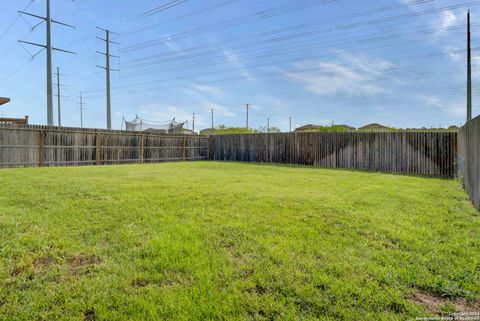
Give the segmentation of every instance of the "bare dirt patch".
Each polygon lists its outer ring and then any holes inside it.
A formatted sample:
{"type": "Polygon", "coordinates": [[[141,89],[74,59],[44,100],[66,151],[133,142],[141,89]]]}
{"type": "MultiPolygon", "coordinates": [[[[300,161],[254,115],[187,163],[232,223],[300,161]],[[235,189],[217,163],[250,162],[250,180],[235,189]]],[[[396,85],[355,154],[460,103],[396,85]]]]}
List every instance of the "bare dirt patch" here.
{"type": "Polygon", "coordinates": [[[461,298],[458,298],[454,300],[429,293],[425,291],[421,290],[417,290],[414,294],[410,301],[423,306],[427,309],[426,310],[435,315],[439,315],[444,314],[443,308],[450,306],[454,308],[456,312],[471,312],[480,311],[480,301],[478,300],[474,302],[469,302],[465,299],[461,298]]]}
{"type": "Polygon", "coordinates": [[[84,313],[84,321],[92,321],[96,320],[96,314],[94,309],[86,309],[84,313]]]}
{"type": "Polygon", "coordinates": [[[25,268],[23,267],[15,267],[10,274],[13,277],[17,277],[22,274],[25,270],[25,268]]]}
{"type": "Polygon", "coordinates": [[[90,273],[90,270],[92,266],[100,264],[102,261],[100,257],[93,255],[87,255],[81,254],[70,258],[68,262],[70,267],[71,273],[77,275],[86,274],[90,273]]]}
{"type": "Polygon", "coordinates": [[[194,284],[195,280],[193,276],[181,273],[175,272],[170,272],[172,273],[167,273],[164,277],[160,278],[137,278],[131,281],[131,286],[134,288],[141,288],[149,286],[154,286],[170,288],[178,286],[188,286],[194,284]]]}
{"type": "Polygon", "coordinates": [[[54,262],[52,258],[50,257],[43,257],[39,258],[35,258],[33,262],[33,267],[36,269],[46,269],[50,267],[54,262]]]}

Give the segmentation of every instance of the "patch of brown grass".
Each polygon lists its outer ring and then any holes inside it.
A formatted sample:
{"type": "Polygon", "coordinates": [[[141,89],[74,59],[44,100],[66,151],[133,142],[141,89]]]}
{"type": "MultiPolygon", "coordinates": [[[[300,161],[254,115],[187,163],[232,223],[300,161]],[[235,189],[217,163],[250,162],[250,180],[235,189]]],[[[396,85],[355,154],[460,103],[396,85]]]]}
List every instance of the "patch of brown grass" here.
{"type": "Polygon", "coordinates": [[[442,315],[442,308],[449,305],[454,307],[456,312],[462,313],[465,312],[472,312],[480,310],[480,301],[473,302],[469,302],[463,298],[458,298],[453,300],[443,297],[429,293],[423,290],[417,290],[414,294],[410,301],[423,306],[429,312],[435,315],[442,315]]]}
{"type": "Polygon", "coordinates": [[[70,258],[68,261],[72,274],[77,275],[87,274],[90,273],[90,269],[92,266],[100,264],[102,261],[100,257],[93,255],[88,255],[80,254],[70,258]]]}

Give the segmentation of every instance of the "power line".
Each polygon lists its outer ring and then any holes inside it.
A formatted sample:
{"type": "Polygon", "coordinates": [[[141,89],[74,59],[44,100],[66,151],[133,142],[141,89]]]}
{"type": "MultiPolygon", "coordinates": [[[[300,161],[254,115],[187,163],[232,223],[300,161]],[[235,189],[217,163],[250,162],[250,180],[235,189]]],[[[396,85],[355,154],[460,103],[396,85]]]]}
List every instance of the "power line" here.
{"type": "MultiPolygon", "coordinates": [[[[78,39],[68,43],[64,44],[64,47],[72,47],[74,46],[95,38],[98,32],[94,32],[83,36],[78,39]]],[[[139,16],[143,15],[141,14],[127,19],[123,19],[123,20],[113,25],[112,27],[119,27],[136,22],[139,20],[139,16]]],[[[116,34],[118,39],[119,38],[124,36],[125,35],[116,34]]],[[[165,10],[175,7],[173,6],[172,6],[160,11],[162,11],[166,11],[165,10]]],[[[187,0],[183,0],[182,2],[177,4],[178,5],[184,2],[189,1],[187,0]]],[[[152,9],[148,11],[152,11],[154,9],[152,9]]],[[[159,11],[155,13],[161,12],[159,11]]],[[[239,0],[234,0],[237,1],[239,0]]]]}
{"type": "Polygon", "coordinates": [[[158,13],[164,11],[182,4],[188,1],[189,0],[174,0],[149,10],[131,19],[131,21],[137,21],[137,20],[149,17],[158,13]]]}
{"type": "Polygon", "coordinates": [[[145,31],[146,30],[150,30],[156,27],[170,23],[174,22],[190,17],[203,13],[223,7],[234,3],[239,1],[241,0],[229,0],[224,2],[207,7],[203,9],[186,14],[180,16],[175,18],[151,25],[123,33],[118,38],[122,38],[136,33],[145,31]]]}
{"type": "MultiPolygon", "coordinates": [[[[323,19],[318,21],[297,25],[266,31],[252,35],[244,35],[226,40],[221,42],[224,44],[227,43],[234,43],[245,40],[251,41],[252,38],[256,38],[260,36],[270,36],[276,34],[283,33],[295,30],[309,28],[318,25],[324,26],[324,22],[333,21],[337,22],[346,18],[357,17],[374,14],[389,10],[393,10],[423,3],[435,1],[436,0],[415,0],[402,4],[382,7],[345,15],[329,19],[323,19]]],[[[177,57],[181,54],[186,52],[198,50],[212,46],[208,44],[206,45],[200,45],[183,49],[179,51],[164,53],[137,59],[134,61],[147,61],[153,59],[161,59],[173,55],[177,57]]],[[[332,28],[324,28],[324,31],[336,31],[332,28]]],[[[248,42],[249,46],[255,43],[248,42]]],[[[170,42],[171,38],[169,38],[170,42]]]]}
{"type": "MultiPolygon", "coordinates": [[[[388,19],[376,19],[374,20],[364,21],[360,23],[343,25],[323,29],[319,31],[287,36],[282,38],[272,38],[231,47],[233,49],[239,49],[246,48],[251,50],[252,45],[262,45],[266,43],[277,43],[283,40],[290,40],[300,37],[309,37],[321,33],[329,33],[333,31],[345,30],[362,26],[381,23],[389,22],[388,19]]],[[[144,63],[132,62],[124,66],[139,67],[149,65],[156,62],[161,63],[165,61],[188,59],[208,54],[213,52],[218,56],[218,49],[207,51],[186,56],[177,55],[168,59],[159,57],[144,63]]],[[[378,41],[377,39],[389,40],[391,38],[406,37],[404,36],[426,33],[433,33],[443,29],[444,30],[452,30],[452,27],[439,28],[419,31],[415,31],[410,33],[390,36],[382,36],[370,39],[362,40],[365,41],[378,41]]],[[[335,39],[334,43],[342,43],[343,39],[341,40],[335,39]]],[[[450,10],[450,7],[440,9],[443,11],[450,10]]],[[[397,18],[401,17],[406,18],[406,15],[393,17],[397,18]]],[[[455,26],[455,28],[461,29],[463,26],[455,26]]],[[[415,12],[415,16],[419,14],[415,12]]],[[[428,12],[426,10],[422,13],[428,12]]],[[[480,5],[480,2],[476,3],[480,5]]],[[[436,12],[441,12],[437,10],[436,12]]]]}
{"type": "Polygon", "coordinates": [[[338,1],[336,0],[309,0],[299,4],[291,4],[275,7],[271,9],[259,11],[245,16],[226,20],[213,24],[185,31],[168,37],[164,37],[145,42],[140,43],[124,48],[121,52],[130,52],[148,48],[149,47],[160,44],[166,41],[175,41],[203,32],[211,32],[217,30],[223,30],[229,26],[240,25],[246,23],[251,23],[252,21],[269,19],[280,15],[289,14],[296,11],[309,9],[314,6],[327,4],[338,1]]]}
{"type": "MultiPolygon", "coordinates": [[[[4,32],[0,34],[0,39],[2,39],[14,26],[17,23],[21,16],[22,15],[18,14],[17,15],[10,25],[5,30],[4,32]]],[[[35,0],[29,0],[28,4],[24,7],[23,11],[27,10],[35,0]]]]}
{"type": "MultiPolygon", "coordinates": [[[[329,45],[343,45],[351,43],[368,43],[379,42],[398,39],[401,38],[408,38],[412,36],[420,36],[427,35],[440,31],[448,31],[463,30],[464,26],[461,25],[444,28],[437,28],[397,34],[372,37],[368,37],[363,39],[359,39],[355,37],[326,42],[320,41],[322,42],[313,43],[309,42],[305,45],[296,46],[290,45],[288,49],[280,48],[277,50],[268,51],[268,49],[262,48],[251,50],[247,47],[246,53],[251,53],[255,55],[245,55],[232,57],[226,57],[222,59],[217,54],[203,61],[202,60],[188,64],[182,63],[167,65],[163,67],[150,68],[137,71],[134,73],[128,73],[122,77],[124,78],[139,76],[146,72],[150,73],[153,71],[163,72],[193,69],[199,67],[204,67],[210,65],[217,65],[234,60],[252,57],[253,58],[261,58],[270,57],[278,55],[283,55],[290,53],[310,51],[318,48],[322,49],[329,45]],[[261,51],[261,54],[255,54],[255,51],[261,51]]],[[[140,64],[139,67],[143,66],[145,64],[140,64]]]]}
{"type": "MultiPolygon", "coordinates": [[[[159,80],[150,81],[134,83],[118,86],[112,89],[124,89],[149,85],[158,83],[162,83],[177,80],[182,80],[201,76],[221,74],[228,72],[234,72],[242,69],[237,68],[233,68],[229,69],[209,72],[205,72],[197,74],[175,77],[159,80]]],[[[293,62],[305,59],[339,55],[337,54],[327,54],[325,55],[317,55],[298,57],[285,60],[267,63],[262,63],[244,67],[250,69],[264,67],[273,65],[277,65],[281,63],[293,62]]],[[[426,53],[428,54],[423,53],[419,55],[412,55],[402,56],[407,58],[420,57],[424,57],[429,58],[433,56],[440,56],[455,53],[464,52],[465,48],[460,50],[444,51],[440,52],[426,53]]],[[[281,74],[286,72],[286,70],[280,70],[282,71],[268,72],[261,74],[256,74],[256,76],[281,74]]],[[[231,78],[225,78],[218,80],[219,81],[242,79],[246,77],[235,77],[231,78]]],[[[89,90],[88,93],[102,92],[104,90],[89,90]]],[[[376,46],[369,49],[382,49],[386,46],[376,46]]],[[[307,68],[306,71],[318,70],[322,68],[307,68]]],[[[216,82],[218,81],[211,81],[206,83],[216,82]]],[[[347,66],[349,64],[342,64],[347,66]]]]}

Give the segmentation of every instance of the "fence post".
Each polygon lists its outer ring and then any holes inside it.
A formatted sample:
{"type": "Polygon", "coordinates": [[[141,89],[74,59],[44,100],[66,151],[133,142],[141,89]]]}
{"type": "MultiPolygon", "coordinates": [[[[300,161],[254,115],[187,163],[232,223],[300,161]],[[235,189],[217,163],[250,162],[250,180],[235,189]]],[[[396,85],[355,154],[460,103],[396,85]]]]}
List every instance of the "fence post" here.
{"type": "Polygon", "coordinates": [[[100,165],[100,135],[97,131],[96,136],[96,165],[100,165]]]}
{"type": "Polygon", "coordinates": [[[141,135],[140,142],[140,163],[143,164],[144,162],[144,142],[145,136],[143,135],[141,135]]]}
{"type": "Polygon", "coordinates": [[[183,136],[183,142],[182,153],[182,157],[183,161],[186,161],[186,138],[187,137],[183,136]]]}
{"type": "Polygon", "coordinates": [[[43,167],[44,165],[44,159],[45,155],[44,154],[45,150],[44,146],[45,142],[45,139],[44,130],[40,130],[39,135],[40,135],[39,140],[39,167],[43,167]]]}

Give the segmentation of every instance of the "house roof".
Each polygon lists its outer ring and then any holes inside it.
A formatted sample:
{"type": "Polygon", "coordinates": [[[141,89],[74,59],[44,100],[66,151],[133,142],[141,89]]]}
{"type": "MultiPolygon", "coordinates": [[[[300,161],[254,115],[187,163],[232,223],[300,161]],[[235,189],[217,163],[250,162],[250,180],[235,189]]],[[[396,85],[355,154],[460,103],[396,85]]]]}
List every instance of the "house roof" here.
{"type": "Polygon", "coordinates": [[[340,127],[350,130],[356,130],[356,128],[345,124],[338,124],[340,125],[335,125],[336,127],[340,127]]]}
{"type": "MultiPolygon", "coordinates": [[[[303,126],[302,126],[295,129],[295,132],[299,132],[304,131],[321,129],[324,126],[318,125],[308,124],[303,126]]],[[[357,128],[348,125],[342,124],[340,125],[333,125],[337,128],[343,128],[347,130],[353,131],[357,128]]]]}
{"type": "Polygon", "coordinates": [[[6,103],[10,102],[10,98],[8,98],[0,97],[0,105],[6,104],[6,103]]]}
{"type": "Polygon", "coordinates": [[[389,128],[385,126],[377,123],[373,123],[359,128],[359,130],[366,130],[383,129],[387,129],[389,128]]]}
{"type": "Polygon", "coordinates": [[[322,127],[318,125],[308,124],[306,125],[304,125],[295,129],[295,131],[303,131],[307,130],[318,129],[322,127]]]}

